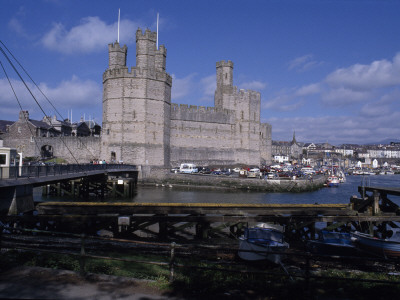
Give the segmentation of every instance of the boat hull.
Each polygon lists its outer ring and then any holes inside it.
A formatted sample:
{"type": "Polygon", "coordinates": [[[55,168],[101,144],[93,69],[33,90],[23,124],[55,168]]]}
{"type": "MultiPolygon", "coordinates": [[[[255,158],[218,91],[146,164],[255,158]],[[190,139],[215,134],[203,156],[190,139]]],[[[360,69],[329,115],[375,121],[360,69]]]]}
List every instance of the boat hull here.
{"type": "Polygon", "coordinates": [[[280,265],[282,258],[282,254],[278,254],[285,252],[290,246],[286,243],[275,243],[271,245],[263,243],[258,243],[252,242],[248,240],[240,240],[238,255],[241,259],[249,261],[254,261],[267,260],[280,265]],[[280,252],[278,253],[269,253],[271,252],[280,252]]]}
{"type": "Polygon", "coordinates": [[[356,241],[356,242],[360,248],[368,252],[372,252],[379,255],[386,257],[400,257],[400,242],[396,241],[391,241],[372,237],[370,235],[357,232],[352,234],[356,241]]]}

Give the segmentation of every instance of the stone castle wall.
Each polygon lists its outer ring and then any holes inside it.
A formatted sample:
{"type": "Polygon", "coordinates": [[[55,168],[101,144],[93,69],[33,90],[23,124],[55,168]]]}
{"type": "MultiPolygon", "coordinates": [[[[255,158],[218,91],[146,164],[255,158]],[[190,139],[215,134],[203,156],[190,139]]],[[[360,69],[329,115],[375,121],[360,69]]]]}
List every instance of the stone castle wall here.
{"type": "Polygon", "coordinates": [[[95,159],[100,159],[100,137],[89,136],[89,137],[62,136],[56,137],[35,137],[34,139],[28,138],[14,138],[10,136],[6,138],[7,147],[16,148],[18,152],[22,152],[24,157],[41,157],[41,148],[44,146],[51,146],[55,157],[63,158],[69,163],[88,163],[95,159]]]}

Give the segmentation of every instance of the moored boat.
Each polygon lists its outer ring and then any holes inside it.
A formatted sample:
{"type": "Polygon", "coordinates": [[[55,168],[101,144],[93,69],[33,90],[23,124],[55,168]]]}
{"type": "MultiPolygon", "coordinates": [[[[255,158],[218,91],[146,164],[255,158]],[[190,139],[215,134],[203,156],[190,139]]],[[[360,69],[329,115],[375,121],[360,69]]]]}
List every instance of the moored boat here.
{"type": "Polygon", "coordinates": [[[326,186],[331,187],[338,187],[339,185],[339,178],[337,176],[333,175],[331,175],[331,177],[330,175],[326,181],[326,186]]]}
{"type": "Polygon", "coordinates": [[[284,241],[284,235],[282,230],[268,226],[268,224],[263,223],[254,227],[245,229],[244,235],[240,237],[240,239],[238,255],[241,259],[250,261],[267,260],[277,264],[281,264],[281,253],[269,253],[272,252],[282,252],[286,251],[289,247],[288,243],[284,241]]]}
{"type": "Polygon", "coordinates": [[[400,229],[394,229],[391,237],[383,239],[384,238],[378,238],[368,234],[357,232],[352,233],[352,237],[354,238],[357,245],[362,249],[368,252],[370,252],[387,257],[400,257],[400,229]]]}
{"type": "Polygon", "coordinates": [[[308,250],[312,253],[328,255],[351,256],[357,254],[357,249],[353,242],[349,233],[344,233],[322,230],[318,235],[318,239],[314,240],[309,240],[306,245],[308,250]]]}

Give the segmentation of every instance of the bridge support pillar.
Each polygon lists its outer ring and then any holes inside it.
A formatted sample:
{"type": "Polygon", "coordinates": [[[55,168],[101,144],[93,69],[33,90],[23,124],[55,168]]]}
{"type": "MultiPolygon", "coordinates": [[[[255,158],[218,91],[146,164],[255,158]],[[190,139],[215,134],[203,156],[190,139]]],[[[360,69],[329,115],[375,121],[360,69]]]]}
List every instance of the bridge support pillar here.
{"type": "Polygon", "coordinates": [[[5,187],[1,188],[0,193],[0,215],[16,215],[34,210],[33,191],[33,185],[19,185],[21,186],[5,187]]]}

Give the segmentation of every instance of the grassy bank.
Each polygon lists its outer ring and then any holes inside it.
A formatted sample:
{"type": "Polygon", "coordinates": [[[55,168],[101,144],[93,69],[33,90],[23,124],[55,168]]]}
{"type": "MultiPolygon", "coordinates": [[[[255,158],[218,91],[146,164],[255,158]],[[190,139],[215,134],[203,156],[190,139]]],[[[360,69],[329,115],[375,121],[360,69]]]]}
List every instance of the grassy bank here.
{"type": "MultiPolygon", "coordinates": [[[[318,276],[330,277],[333,279],[315,279],[311,278],[308,282],[303,278],[298,277],[291,280],[284,274],[279,266],[261,262],[256,265],[250,264],[239,270],[234,269],[230,272],[225,271],[230,268],[223,264],[217,265],[209,263],[205,260],[194,257],[176,260],[177,265],[184,262],[187,267],[177,269],[174,282],[169,282],[169,272],[168,267],[148,264],[100,259],[88,259],[85,266],[85,272],[152,280],[147,284],[155,289],[162,290],[170,294],[190,299],[201,299],[205,297],[213,299],[363,299],[380,299],[397,298],[400,289],[400,285],[377,282],[364,282],[359,280],[384,280],[398,282],[398,277],[384,273],[364,272],[356,272],[343,270],[327,269],[319,271],[318,276]],[[254,269],[259,272],[248,273],[244,272],[254,269]]],[[[3,270],[18,265],[43,267],[47,268],[80,271],[80,258],[59,254],[40,254],[33,252],[9,251],[3,252],[0,261],[3,270]]],[[[117,258],[128,258],[143,261],[168,261],[168,257],[161,255],[131,255],[107,252],[103,254],[117,258]]]]}

